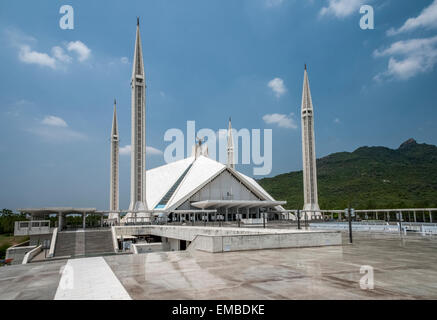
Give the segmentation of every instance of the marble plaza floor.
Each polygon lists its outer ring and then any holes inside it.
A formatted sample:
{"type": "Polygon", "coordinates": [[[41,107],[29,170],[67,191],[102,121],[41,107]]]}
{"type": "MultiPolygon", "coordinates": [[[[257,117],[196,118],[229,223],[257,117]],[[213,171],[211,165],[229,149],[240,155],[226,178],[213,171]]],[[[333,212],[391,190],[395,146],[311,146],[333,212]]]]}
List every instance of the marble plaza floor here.
{"type": "Polygon", "coordinates": [[[130,299],[437,299],[437,237],[410,235],[401,238],[397,235],[354,232],[354,245],[347,244],[347,234],[343,234],[344,246],[309,248],[299,248],[221,253],[191,252],[168,252],[133,255],[110,256],[24,265],[0,268],[0,299],[105,299],[109,298],[130,299]],[[360,279],[364,276],[360,272],[361,266],[372,266],[374,276],[374,290],[364,290],[360,289],[360,279]],[[73,269],[74,278],[68,286],[70,273],[64,271],[73,269]]]}

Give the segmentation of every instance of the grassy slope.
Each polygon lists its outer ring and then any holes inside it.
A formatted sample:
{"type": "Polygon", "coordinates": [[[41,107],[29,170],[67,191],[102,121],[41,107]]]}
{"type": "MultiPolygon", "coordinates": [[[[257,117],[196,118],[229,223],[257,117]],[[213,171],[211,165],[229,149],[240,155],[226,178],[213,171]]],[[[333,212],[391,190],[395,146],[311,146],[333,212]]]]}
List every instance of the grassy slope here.
{"type": "MultiPolygon", "coordinates": [[[[319,203],[322,209],[344,209],[350,200],[353,207],[358,209],[373,208],[418,207],[437,207],[437,146],[410,142],[396,150],[383,147],[362,147],[351,153],[345,152],[332,154],[328,156],[317,160],[318,176],[319,203]]],[[[276,199],[287,201],[287,208],[299,208],[303,206],[303,185],[302,171],[282,174],[272,178],[260,179],[260,184],[276,199]]]]}
{"type": "Polygon", "coordinates": [[[11,247],[12,246],[23,242],[28,240],[30,238],[26,236],[13,237],[15,236],[6,235],[2,234],[1,236],[0,234],[0,259],[4,259],[6,252],[7,248],[11,247]]]}

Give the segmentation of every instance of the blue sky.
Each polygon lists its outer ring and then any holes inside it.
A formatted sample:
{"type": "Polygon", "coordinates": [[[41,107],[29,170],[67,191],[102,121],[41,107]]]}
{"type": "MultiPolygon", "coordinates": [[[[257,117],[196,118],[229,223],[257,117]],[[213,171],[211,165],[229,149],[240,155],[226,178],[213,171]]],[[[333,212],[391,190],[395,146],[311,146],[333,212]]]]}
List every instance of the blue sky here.
{"type": "MultiPolygon", "coordinates": [[[[109,186],[109,138],[114,97],[118,102],[119,127],[122,147],[130,144],[130,78],[135,35],[136,16],[141,16],[141,27],[147,82],[147,144],[150,148],[146,164],[149,168],[164,164],[162,153],[169,143],[163,140],[166,129],[179,128],[185,132],[186,120],[196,120],[196,128],[226,129],[228,116],[232,116],[234,128],[273,129],[273,169],[271,175],[302,169],[301,150],[300,109],[304,62],[308,64],[310,83],[315,112],[316,144],[317,158],[339,151],[352,151],[363,145],[379,145],[395,148],[410,137],[429,144],[437,144],[436,126],[437,1],[351,0],[202,0],[58,1],[46,0],[32,1],[2,0],[0,4],[0,167],[0,206],[11,208],[61,205],[108,208],[109,186]],[[375,30],[362,30],[359,26],[361,4],[373,5],[375,15],[375,30]],[[61,30],[59,8],[65,4],[74,6],[75,30],[61,30]]],[[[120,186],[121,208],[127,208],[129,199],[129,155],[120,155],[120,186]]],[[[251,176],[251,165],[240,165],[238,169],[251,176]]]]}

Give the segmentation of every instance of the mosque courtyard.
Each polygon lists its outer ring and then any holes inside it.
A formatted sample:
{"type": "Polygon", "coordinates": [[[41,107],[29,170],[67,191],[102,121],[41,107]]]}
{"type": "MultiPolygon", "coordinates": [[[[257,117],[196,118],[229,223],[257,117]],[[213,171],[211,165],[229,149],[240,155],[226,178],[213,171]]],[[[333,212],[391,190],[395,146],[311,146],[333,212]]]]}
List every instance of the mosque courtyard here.
{"type": "Polygon", "coordinates": [[[348,244],[348,235],[343,233],[343,246],[260,250],[220,253],[193,251],[160,252],[134,255],[118,255],[54,261],[0,268],[0,299],[216,299],[407,299],[437,299],[437,247],[436,236],[407,235],[355,232],[353,245],[348,244]],[[373,289],[361,289],[359,280],[366,275],[359,272],[364,265],[373,269],[374,284],[373,289]]]}

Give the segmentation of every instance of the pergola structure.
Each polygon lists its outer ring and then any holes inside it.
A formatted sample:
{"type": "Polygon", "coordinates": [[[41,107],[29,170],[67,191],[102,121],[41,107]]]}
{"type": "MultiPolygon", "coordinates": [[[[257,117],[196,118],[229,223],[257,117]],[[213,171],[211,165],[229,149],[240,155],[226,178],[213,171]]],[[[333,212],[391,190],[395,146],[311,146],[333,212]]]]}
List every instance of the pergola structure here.
{"type": "Polygon", "coordinates": [[[250,218],[251,209],[253,209],[255,217],[259,219],[261,218],[261,209],[264,209],[264,211],[275,208],[275,207],[285,205],[287,201],[261,200],[205,200],[201,201],[193,202],[192,201],[191,206],[202,209],[202,210],[211,209],[218,211],[220,215],[224,216],[224,221],[237,220],[236,215],[241,213],[241,217],[250,218]]]}
{"type": "MultiPolygon", "coordinates": [[[[354,214],[362,219],[367,220],[371,220],[372,218],[375,220],[384,220],[388,222],[392,219],[395,221],[400,219],[396,214],[401,214],[402,220],[410,222],[418,222],[419,218],[421,218],[422,222],[434,223],[435,213],[437,212],[437,208],[400,208],[398,209],[366,209],[354,210],[354,214]],[[395,218],[390,216],[395,215],[395,218]],[[432,217],[434,212],[434,218],[432,217]]],[[[341,220],[344,214],[346,217],[345,210],[316,210],[324,217],[330,217],[332,221],[334,218],[333,214],[337,214],[337,219],[341,220]]],[[[297,217],[299,211],[301,218],[308,214],[311,216],[311,213],[317,212],[313,210],[285,210],[281,212],[286,212],[293,213],[297,217]]]]}
{"type": "Polygon", "coordinates": [[[96,208],[84,208],[62,207],[50,207],[48,208],[27,208],[16,210],[23,214],[30,215],[31,220],[44,220],[48,219],[52,215],[56,215],[58,219],[58,232],[65,228],[66,218],[67,215],[82,215],[82,226],[84,230],[86,227],[86,215],[100,215],[101,226],[103,226],[103,218],[106,212],[102,211],[97,211],[96,208]]]}

